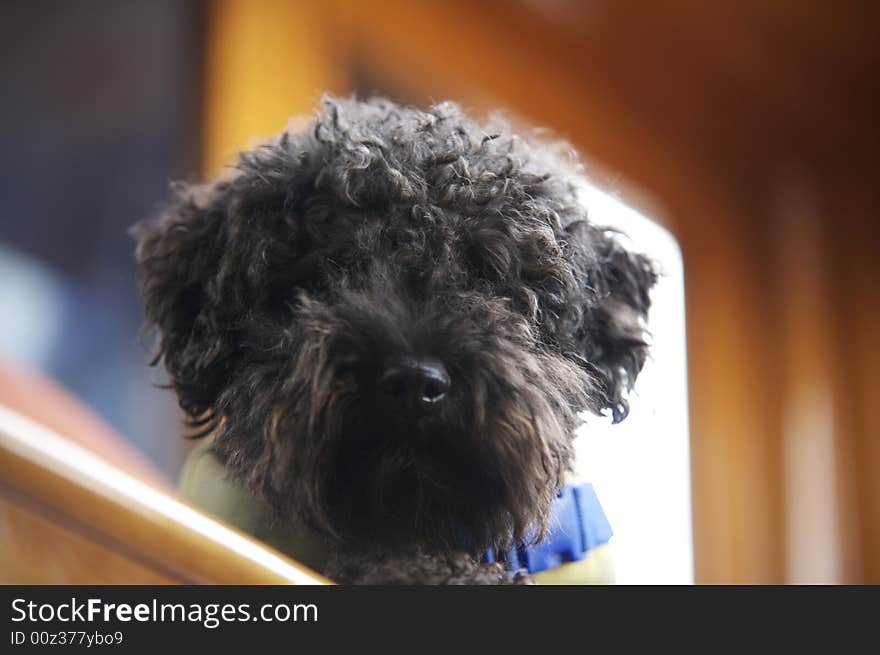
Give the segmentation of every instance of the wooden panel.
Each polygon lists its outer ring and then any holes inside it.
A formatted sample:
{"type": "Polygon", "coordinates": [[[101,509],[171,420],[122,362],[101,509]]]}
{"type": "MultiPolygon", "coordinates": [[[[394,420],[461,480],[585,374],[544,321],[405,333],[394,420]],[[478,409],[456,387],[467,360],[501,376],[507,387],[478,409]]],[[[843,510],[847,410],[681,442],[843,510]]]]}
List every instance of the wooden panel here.
{"type": "MultiPolygon", "coordinates": [[[[43,558],[57,557],[69,562],[63,546],[74,543],[77,557],[83,557],[88,568],[95,554],[102,551],[110,561],[119,563],[120,583],[128,571],[134,583],[148,571],[158,579],[217,584],[325,584],[325,579],[233,529],[227,527],[113,467],[77,445],[0,406],[0,495],[4,500],[3,549],[17,556],[40,532],[49,537],[47,525],[55,525],[62,538],[45,544],[40,554],[43,558]]],[[[43,579],[33,558],[4,560],[3,577],[43,579]]],[[[81,576],[62,567],[62,575],[81,576]]]]}
{"type": "Polygon", "coordinates": [[[66,437],[120,469],[158,488],[169,491],[173,489],[173,483],[159,472],[156,466],[71,393],[52,380],[35,371],[0,357],[0,404],[41,424],[54,431],[64,431],[66,437]]]}
{"type": "Polygon", "coordinates": [[[131,554],[117,552],[103,542],[97,542],[66,527],[57,520],[53,521],[26,507],[10,497],[3,495],[0,499],[0,584],[138,584],[153,585],[181,583],[185,580],[161,572],[149,565],[139,561],[131,554]]]}

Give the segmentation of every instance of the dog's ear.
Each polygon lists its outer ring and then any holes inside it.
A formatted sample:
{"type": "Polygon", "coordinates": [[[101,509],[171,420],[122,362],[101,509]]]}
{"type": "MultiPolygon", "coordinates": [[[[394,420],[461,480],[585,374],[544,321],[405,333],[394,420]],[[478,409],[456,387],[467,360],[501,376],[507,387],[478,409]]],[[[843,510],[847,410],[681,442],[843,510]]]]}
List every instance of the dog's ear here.
{"type": "Polygon", "coordinates": [[[193,426],[210,428],[215,418],[213,410],[235,355],[235,343],[230,333],[231,323],[223,318],[235,309],[223,306],[228,300],[223,277],[224,252],[229,238],[227,198],[222,184],[201,187],[178,184],[173,186],[173,196],[158,218],[139,223],[131,231],[137,242],[136,256],[141,276],[141,291],[147,323],[158,328],[158,345],[153,364],[164,363],[182,408],[193,426]]]}
{"type": "Polygon", "coordinates": [[[646,323],[651,302],[650,292],[657,280],[656,266],[648,257],[630,251],[621,244],[620,235],[610,230],[579,222],[568,227],[566,232],[576,254],[573,264],[580,289],[576,293],[572,346],[577,357],[596,379],[600,393],[595,410],[601,412],[610,410],[615,423],[623,420],[629,412],[627,396],[643,366],[648,353],[648,335],[646,323]]]}
{"type": "MultiPolygon", "coordinates": [[[[321,159],[308,132],[293,139],[286,133],[251,151],[241,154],[235,167],[216,182],[200,185],[179,183],[172,186],[172,197],[157,218],[138,223],[131,231],[137,242],[136,256],[141,275],[141,292],[148,325],[158,328],[159,340],[154,364],[164,363],[183,409],[193,425],[208,431],[220,419],[218,401],[247,349],[246,326],[256,310],[283,321],[292,287],[312,280],[321,255],[308,243],[306,222],[300,219],[310,198],[321,159]]],[[[323,205],[312,202],[314,215],[323,211],[323,205]]]]}

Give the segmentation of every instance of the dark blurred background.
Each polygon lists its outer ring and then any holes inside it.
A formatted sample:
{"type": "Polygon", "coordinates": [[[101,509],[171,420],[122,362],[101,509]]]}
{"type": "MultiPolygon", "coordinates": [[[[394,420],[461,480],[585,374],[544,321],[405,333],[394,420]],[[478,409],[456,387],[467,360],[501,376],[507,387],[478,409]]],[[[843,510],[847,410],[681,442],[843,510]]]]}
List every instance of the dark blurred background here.
{"type": "Polygon", "coordinates": [[[0,8],[0,34],[2,53],[0,120],[3,165],[0,180],[0,305],[4,317],[0,335],[0,353],[43,371],[82,399],[170,474],[178,463],[180,444],[163,433],[180,431],[171,400],[152,386],[144,365],[147,351],[135,338],[142,319],[135,288],[133,242],[125,231],[133,222],[148,215],[167,190],[168,180],[197,173],[200,161],[204,7],[198,3],[167,0],[144,2],[4,2],[0,8]]]}
{"type": "Polygon", "coordinates": [[[670,229],[681,244],[686,272],[695,565],[698,582],[880,582],[880,347],[880,215],[880,106],[876,72],[880,63],[880,24],[876,2],[746,1],[726,5],[680,0],[664,3],[556,0],[453,0],[446,1],[98,0],[67,2],[38,1],[0,3],[2,173],[0,185],[0,356],[12,366],[27,366],[62,384],[130,441],[171,480],[180,466],[179,416],[169,394],[154,387],[160,376],[145,369],[149,349],[136,340],[141,320],[128,226],[154,211],[172,179],[216,174],[240,148],[283,127],[288,117],[311,112],[323,91],[385,95],[420,104],[451,97],[478,114],[496,107],[571,140],[584,156],[595,183],[615,191],[670,229]]]}

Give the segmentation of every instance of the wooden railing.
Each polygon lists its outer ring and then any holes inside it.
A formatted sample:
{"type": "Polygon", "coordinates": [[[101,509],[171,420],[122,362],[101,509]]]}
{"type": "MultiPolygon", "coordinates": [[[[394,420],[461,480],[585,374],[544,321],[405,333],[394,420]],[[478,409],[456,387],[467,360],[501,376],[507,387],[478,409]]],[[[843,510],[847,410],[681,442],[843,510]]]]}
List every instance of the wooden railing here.
{"type": "Polygon", "coordinates": [[[327,580],[239,532],[224,525],[118,469],[78,445],[0,406],[0,584],[328,584],[327,580]]]}

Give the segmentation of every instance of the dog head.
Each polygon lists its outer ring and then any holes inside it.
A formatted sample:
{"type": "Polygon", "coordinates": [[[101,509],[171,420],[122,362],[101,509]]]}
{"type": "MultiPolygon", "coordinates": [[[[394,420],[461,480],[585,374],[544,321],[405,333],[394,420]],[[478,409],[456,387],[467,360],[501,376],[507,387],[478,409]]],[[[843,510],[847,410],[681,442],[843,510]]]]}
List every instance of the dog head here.
{"type": "Polygon", "coordinates": [[[627,415],[626,397],[646,357],[644,324],[656,275],[648,258],[626,251],[609,231],[591,223],[577,196],[577,178],[548,156],[549,148],[479,126],[447,102],[424,112],[383,101],[328,100],[308,129],[279,138],[241,156],[234,174],[208,185],[179,185],[160,217],[136,228],[146,317],[159,331],[157,362],[164,362],[182,408],[197,432],[215,434],[215,447],[231,471],[271,503],[280,515],[347,543],[381,545],[416,543],[429,550],[478,549],[538,538],[572,455],[572,437],[582,411],[611,412],[616,422],[627,415]]]}

